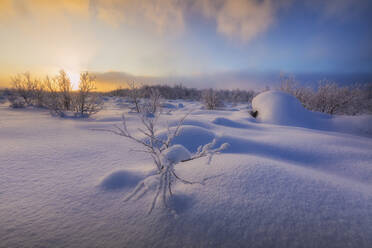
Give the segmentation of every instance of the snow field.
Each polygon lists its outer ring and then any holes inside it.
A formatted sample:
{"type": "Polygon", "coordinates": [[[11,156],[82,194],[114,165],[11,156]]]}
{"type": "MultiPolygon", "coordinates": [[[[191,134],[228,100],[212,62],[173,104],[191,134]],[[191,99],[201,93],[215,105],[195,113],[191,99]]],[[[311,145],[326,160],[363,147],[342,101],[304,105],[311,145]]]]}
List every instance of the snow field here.
{"type": "MultiPolygon", "coordinates": [[[[132,151],[137,145],[124,138],[108,133],[91,130],[98,128],[110,128],[114,124],[120,124],[121,113],[129,111],[121,106],[126,101],[107,99],[104,110],[90,120],[77,120],[53,118],[47,112],[35,110],[11,110],[4,105],[0,107],[0,247],[227,247],[372,247],[372,140],[370,136],[370,116],[348,117],[331,117],[306,111],[287,95],[276,92],[267,92],[253,100],[253,108],[259,111],[258,119],[250,117],[244,105],[221,111],[207,111],[195,102],[172,101],[172,106],[179,106],[160,119],[159,134],[164,135],[167,125],[174,126],[183,115],[193,109],[175,142],[175,146],[165,154],[166,159],[177,160],[186,158],[200,146],[217,138],[217,145],[228,142],[230,147],[214,157],[209,166],[204,159],[182,163],[176,166],[177,173],[184,178],[196,181],[205,179],[205,185],[186,185],[179,183],[173,188],[174,194],[171,204],[177,214],[177,218],[159,206],[148,216],[148,209],[154,194],[154,168],[149,157],[132,151]],[[147,193],[126,202],[125,197],[137,184],[146,178],[147,193]]],[[[127,113],[128,128],[135,133],[140,124],[135,114],[127,113]]]]}

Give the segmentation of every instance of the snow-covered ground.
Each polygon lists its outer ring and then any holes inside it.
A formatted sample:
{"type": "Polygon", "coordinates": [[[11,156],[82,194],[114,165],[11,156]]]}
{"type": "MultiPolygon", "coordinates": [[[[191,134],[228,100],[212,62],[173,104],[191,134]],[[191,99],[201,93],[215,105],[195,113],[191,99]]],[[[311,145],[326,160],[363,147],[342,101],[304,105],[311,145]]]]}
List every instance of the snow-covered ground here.
{"type": "Polygon", "coordinates": [[[165,131],[167,125],[175,126],[178,120],[192,109],[179,136],[174,140],[194,153],[198,146],[217,139],[217,145],[227,142],[231,145],[207,165],[207,158],[186,162],[176,166],[177,173],[184,178],[196,181],[206,178],[205,185],[195,184],[189,186],[178,182],[173,189],[172,206],[177,213],[177,217],[158,205],[149,216],[148,212],[155,190],[125,202],[125,196],[134,189],[137,183],[152,173],[151,158],[142,153],[132,152],[139,146],[122,137],[93,129],[111,128],[113,124],[120,124],[122,112],[126,113],[129,129],[135,131],[140,124],[135,114],[127,113],[126,102],[119,99],[106,99],[105,109],[89,120],[56,118],[41,110],[13,110],[4,105],[0,105],[0,247],[372,247],[372,116],[346,117],[333,117],[306,111],[292,98],[277,92],[267,92],[253,100],[253,107],[259,111],[257,119],[249,116],[247,106],[243,105],[212,111],[204,110],[199,103],[183,101],[168,101],[166,107],[170,112],[161,116],[160,125],[165,131]]]}

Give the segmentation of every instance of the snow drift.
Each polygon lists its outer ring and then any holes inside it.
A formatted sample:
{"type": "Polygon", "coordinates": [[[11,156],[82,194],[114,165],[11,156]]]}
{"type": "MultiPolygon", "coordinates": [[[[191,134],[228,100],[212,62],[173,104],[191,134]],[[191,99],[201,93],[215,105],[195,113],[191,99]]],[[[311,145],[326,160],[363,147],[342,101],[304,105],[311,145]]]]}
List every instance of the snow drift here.
{"type": "MultiPolygon", "coordinates": [[[[176,161],[186,158],[200,145],[208,143],[216,138],[218,143],[229,142],[230,147],[214,158],[211,164],[207,165],[207,158],[177,164],[175,169],[180,177],[194,181],[203,181],[205,185],[175,183],[171,204],[178,215],[177,219],[160,205],[148,216],[148,210],[157,189],[158,175],[153,175],[153,165],[150,157],[132,151],[140,148],[135,143],[114,134],[92,131],[98,125],[103,125],[107,128],[116,123],[121,113],[113,101],[106,101],[105,109],[92,120],[53,119],[46,111],[13,110],[0,106],[0,247],[353,247],[372,247],[372,139],[364,137],[336,132],[341,130],[334,123],[353,133],[369,123],[370,116],[323,118],[316,113],[304,110],[291,96],[279,93],[264,93],[255,100],[255,108],[261,108],[258,121],[252,121],[243,105],[239,111],[199,111],[197,115],[192,114],[172,148],[164,154],[167,160],[176,161]],[[128,201],[124,201],[139,181],[144,181],[146,192],[128,201]],[[321,132],[314,129],[314,121],[324,120],[321,132]],[[275,110],[280,105],[279,109],[285,117],[277,116],[275,110]],[[303,125],[310,128],[299,128],[295,125],[303,125]]],[[[165,117],[164,125],[158,129],[166,131],[166,121],[178,120],[191,109],[199,108],[198,103],[184,102],[184,108],[175,110],[165,117]]],[[[141,125],[134,113],[127,118],[128,129],[134,130],[141,125]]]]}
{"type": "Polygon", "coordinates": [[[296,126],[311,127],[317,124],[320,119],[330,118],[327,115],[319,113],[315,113],[308,110],[304,108],[297,98],[287,93],[279,91],[267,91],[256,96],[252,101],[252,109],[259,112],[256,118],[260,121],[280,125],[289,125],[296,126]]]}
{"type": "MultiPolygon", "coordinates": [[[[197,151],[197,150],[200,145],[204,145],[211,142],[215,137],[214,133],[204,128],[196,126],[186,125],[184,125],[180,128],[179,135],[174,138],[172,142],[172,146],[177,144],[181,145],[187,149],[189,151],[193,153],[197,151]]],[[[166,140],[167,134],[168,132],[169,131],[165,130],[159,134],[159,138],[166,140]]],[[[174,127],[170,129],[173,131],[175,127],[174,127]]]]}
{"type": "Polygon", "coordinates": [[[344,116],[334,116],[318,112],[310,111],[304,108],[298,99],[287,93],[279,91],[266,91],[256,96],[252,101],[252,107],[254,111],[258,111],[256,119],[260,122],[279,125],[292,126],[323,130],[330,131],[350,133],[364,136],[368,136],[372,135],[372,116],[356,116],[352,117],[344,116]]]}

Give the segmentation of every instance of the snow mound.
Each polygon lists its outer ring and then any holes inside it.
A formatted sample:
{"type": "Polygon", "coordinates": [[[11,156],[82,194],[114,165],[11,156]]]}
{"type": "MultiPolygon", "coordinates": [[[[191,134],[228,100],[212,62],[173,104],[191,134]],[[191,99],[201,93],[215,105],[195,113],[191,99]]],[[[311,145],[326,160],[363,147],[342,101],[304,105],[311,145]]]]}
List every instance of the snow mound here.
{"type": "Polygon", "coordinates": [[[184,160],[189,159],[191,156],[191,154],[184,146],[180,145],[175,145],[170,147],[163,152],[163,156],[162,159],[165,163],[166,162],[173,164],[176,164],[181,161],[184,160]]]}
{"type": "Polygon", "coordinates": [[[174,109],[178,108],[173,104],[169,103],[165,103],[161,104],[162,109],[163,108],[174,109]]]}
{"type": "Polygon", "coordinates": [[[139,181],[143,179],[141,176],[132,172],[124,170],[120,170],[111,173],[104,178],[100,183],[100,187],[105,190],[115,190],[127,187],[132,187],[136,185],[139,181]]]}
{"type": "Polygon", "coordinates": [[[257,118],[259,121],[273,124],[282,125],[298,126],[307,127],[314,127],[319,126],[320,119],[324,119],[328,117],[327,115],[319,113],[312,112],[304,108],[298,99],[291,95],[287,93],[279,91],[267,91],[256,96],[252,101],[252,107],[254,111],[258,111],[257,118]]]}
{"type": "MultiPolygon", "coordinates": [[[[184,125],[180,129],[179,135],[174,138],[172,144],[172,145],[179,144],[183,146],[188,150],[191,152],[196,152],[198,147],[201,145],[204,145],[211,142],[215,137],[214,133],[204,128],[200,127],[184,125]]],[[[166,140],[166,138],[167,132],[165,131],[159,135],[159,138],[166,140]]],[[[172,131],[175,128],[171,128],[172,131]]]]}
{"type": "MultiPolygon", "coordinates": [[[[212,129],[213,127],[213,125],[212,125],[206,121],[202,121],[186,119],[186,120],[183,121],[183,125],[195,126],[207,129],[212,129]]],[[[174,121],[169,124],[170,127],[174,127],[178,125],[179,123],[179,121],[174,121]]]]}

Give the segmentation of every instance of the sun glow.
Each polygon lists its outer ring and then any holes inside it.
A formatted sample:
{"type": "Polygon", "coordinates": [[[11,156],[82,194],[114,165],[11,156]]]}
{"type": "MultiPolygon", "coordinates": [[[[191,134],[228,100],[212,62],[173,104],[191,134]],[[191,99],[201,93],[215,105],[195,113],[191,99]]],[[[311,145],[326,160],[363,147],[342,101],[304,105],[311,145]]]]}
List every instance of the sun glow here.
{"type": "Polygon", "coordinates": [[[70,71],[66,71],[66,73],[70,80],[72,85],[72,90],[78,90],[79,87],[80,75],[78,72],[70,71]]]}

